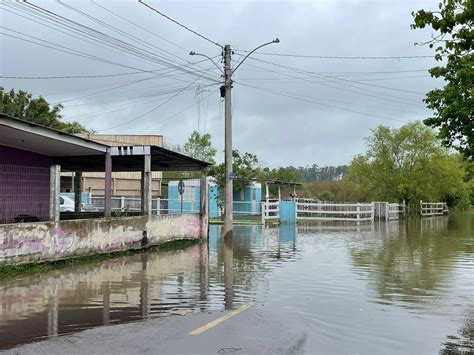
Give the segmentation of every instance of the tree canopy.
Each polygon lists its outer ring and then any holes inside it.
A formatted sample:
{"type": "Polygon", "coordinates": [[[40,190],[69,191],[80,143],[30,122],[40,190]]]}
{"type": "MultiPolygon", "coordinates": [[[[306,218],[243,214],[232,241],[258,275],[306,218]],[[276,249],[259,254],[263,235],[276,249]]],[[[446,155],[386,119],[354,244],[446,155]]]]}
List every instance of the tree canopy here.
{"type": "Polygon", "coordinates": [[[212,145],[211,135],[209,133],[201,134],[197,131],[193,131],[187,141],[182,147],[178,146],[178,151],[193,158],[208,162],[208,163],[215,164],[215,158],[217,151],[212,145]]]}
{"type": "Polygon", "coordinates": [[[420,122],[414,122],[405,125],[398,129],[391,129],[384,126],[380,126],[372,130],[372,134],[366,139],[367,145],[367,152],[354,158],[349,168],[348,178],[357,183],[365,193],[368,199],[373,200],[400,202],[404,200],[408,203],[413,202],[417,204],[419,200],[432,201],[446,201],[451,206],[459,205],[466,206],[469,202],[470,184],[465,181],[466,171],[461,158],[457,155],[449,154],[448,148],[443,147],[433,131],[420,122]]]}
{"type": "Polygon", "coordinates": [[[434,112],[433,116],[423,121],[429,126],[438,128],[440,137],[446,146],[455,148],[466,156],[472,159],[474,155],[474,85],[473,81],[474,75],[474,2],[470,0],[444,0],[438,5],[439,11],[429,11],[421,10],[412,13],[415,22],[410,26],[414,29],[421,29],[430,26],[437,34],[432,35],[432,39],[424,43],[435,49],[435,59],[442,64],[429,70],[432,77],[444,79],[446,83],[445,87],[429,91],[424,101],[434,112]]]}
{"type": "Polygon", "coordinates": [[[12,89],[8,92],[1,88],[0,89],[0,112],[7,115],[27,121],[69,133],[84,133],[89,132],[89,130],[76,121],[72,122],[64,122],[61,115],[62,105],[58,104],[51,107],[50,105],[43,97],[33,98],[31,93],[22,90],[16,91],[12,89]]]}

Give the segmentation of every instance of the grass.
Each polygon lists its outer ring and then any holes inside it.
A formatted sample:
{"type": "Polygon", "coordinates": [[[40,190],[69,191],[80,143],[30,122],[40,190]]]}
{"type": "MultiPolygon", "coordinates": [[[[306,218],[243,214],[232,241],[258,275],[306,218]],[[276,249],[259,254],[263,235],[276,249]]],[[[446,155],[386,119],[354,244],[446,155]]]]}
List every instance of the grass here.
{"type": "Polygon", "coordinates": [[[149,251],[155,252],[156,251],[182,249],[200,243],[201,239],[182,239],[178,240],[171,240],[158,245],[151,246],[146,248],[141,248],[105,253],[96,253],[73,257],[65,259],[49,261],[42,261],[27,263],[12,265],[0,265],[0,280],[7,278],[26,274],[30,275],[64,268],[74,266],[93,263],[109,259],[141,253],[149,251]]]}

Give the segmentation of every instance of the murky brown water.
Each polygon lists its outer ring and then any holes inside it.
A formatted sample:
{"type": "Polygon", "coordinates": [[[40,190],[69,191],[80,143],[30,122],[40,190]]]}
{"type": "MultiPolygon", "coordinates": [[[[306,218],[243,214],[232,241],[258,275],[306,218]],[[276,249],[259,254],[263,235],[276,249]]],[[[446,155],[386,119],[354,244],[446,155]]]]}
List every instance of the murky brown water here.
{"type": "Polygon", "coordinates": [[[145,318],[237,307],[250,301],[265,304],[263,316],[285,322],[290,330],[299,330],[305,334],[306,347],[324,353],[390,352],[409,353],[474,353],[474,214],[464,214],[401,222],[354,227],[318,226],[284,226],[262,230],[260,226],[236,227],[232,243],[219,238],[219,228],[213,225],[208,244],[198,245],[179,251],[146,253],[34,275],[0,281],[0,348],[12,347],[18,344],[101,325],[132,321],[145,318]]]}

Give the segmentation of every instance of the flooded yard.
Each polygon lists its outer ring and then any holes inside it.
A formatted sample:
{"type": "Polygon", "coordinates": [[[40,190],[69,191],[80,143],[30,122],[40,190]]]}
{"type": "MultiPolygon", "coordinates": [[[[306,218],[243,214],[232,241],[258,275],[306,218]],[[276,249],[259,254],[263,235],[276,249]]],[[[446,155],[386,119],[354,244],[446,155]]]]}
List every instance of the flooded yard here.
{"type": "Polygon", "coordinates": [[[274,327],[279,329],[279,337],[295,335],[302,353],[414,353],[474,353],[474,214],[454,214],[449,216],[359,226],[285,225],[269,228],[258,226],[235,226],[233,239],[220,238],[220,227],[212,225],[208,242],[177,251],[149,252],[27,276],[0,280],[0,349],[10,348],[20,344],[100,326],[152,318],[166,319],[241,307],[250,303],[255,310],[256,323],[261,322],[262,334],[253,334],[263,342],[274,327]]]}

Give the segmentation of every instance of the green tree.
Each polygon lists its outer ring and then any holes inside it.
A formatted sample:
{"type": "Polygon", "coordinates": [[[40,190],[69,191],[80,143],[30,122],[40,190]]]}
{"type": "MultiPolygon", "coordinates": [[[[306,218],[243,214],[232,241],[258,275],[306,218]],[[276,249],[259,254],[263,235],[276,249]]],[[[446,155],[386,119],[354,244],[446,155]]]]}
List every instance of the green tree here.
{"type": "Polygon", "coordinates": [[[215,156],[217,151],[212,145],[212,141],[210,133],[202,134],[194,130],[191,135],[186,142],[182,147],[178,146],[177,149],[182,153],[191,157],[210,163],[215,164],[215,156]]]}
{"type": "Polygon", "coordinates": [[[421,10],[412,13],[415,22],[410,26],[415,29],[430,27],[436,32],[436,36],[432,35],[432,39],[425,43],[431,48],[435,48],[435,59],[444,65],[437,66],[429,70],[432,77],[445,79],[446,84],[443,88],[429,91],[425,100],[427,107],[434,111],[434,115],[424,121],[429,126],[439,128],[439,135],[446,146],[455,148],[471,159],[474,157],[474,86],[473,82],[474,74],[474,2],[470,0],[444,0],[439,5],[439,11],[429,11],[421,10]]]}
{"type": "Polygon", "coordinates": [[[384,126],[380,126],[372,130],[372,134],[366,139],[368,148],[366,154],[355,157],[349,168],[348,177],[354,182],[358,183],[368,199],[387,201],[401,201],[405,200],[408,204],[412,203],[417,204],[419,200],[434,201],[445,201],[451,206],[465,206],[468,202],[469,188],[464,180],[466,172],[458,155],[450,155],[447,149],[443,147],[433,131],[419,122],[413,122],[405,125],[398,129],[391,129],[384,126]]]}
{"type": "Polygon", "coordinates": [[[54,105],[52,108],[50,105],[43,97],[33,98],[31,94],[25,91],[16,91],[12,89],[8,92],[1,88],[0,89],[0,112],[7,115],[48,127],[70,133],[86,133],[91,131],[77,122],[66,122],[62,121],[61,110],[64,107],[60,104],[54,105]]]}
{"type": "MultiPolygon", "coordinates": [[[[234,191],[241,191],[253,181],[259,177],[258,160],[257,156],[247,152],[241,155],[238,150],[233,150],[233,171],[236,175],[236,178],[233,182],[234,191]]],[[[225,164],[221,163],[212,167],[209,175],[213,177],[220,191],[224,191],[225,183],[225,164]]]]}

